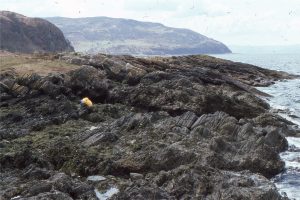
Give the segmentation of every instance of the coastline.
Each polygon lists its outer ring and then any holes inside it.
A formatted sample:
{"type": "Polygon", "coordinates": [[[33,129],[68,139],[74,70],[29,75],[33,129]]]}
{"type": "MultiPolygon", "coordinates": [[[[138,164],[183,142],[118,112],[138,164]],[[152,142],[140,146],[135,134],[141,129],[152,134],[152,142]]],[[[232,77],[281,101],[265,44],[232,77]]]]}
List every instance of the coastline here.
{"type": "Polygon", "coordinates": [[[0,148],[1,176],[5,178],[0,185],[2,198],[9,199],[17,196],[21,198],[50,196],[79,199],[85,197],[96,199],[94,188],[104,191],[115,186],[119,192],[111,198],[118,199],[146,198],[153,196],[169,199],[197,197],[198,198],[209,198],[237,199],[243,197],[252,199],[273,198],[284,199],[276,190],[275,186],[268,178],[274,177],[284,169],[284,164],[279,157],[279,153],[284,151],[289,147],[282,133],[295,134],[292,125],[277,115],[269,112],[270,106],[257,96],[258,92],[253,86],[268,86],[281,79],[292,79],[292,75],[249,65],[205,56],[192,56],[137,58],[130,56],[114,56],[101,54],[94,56],[75,54],[57,54],[42,58],[84,66],[61,75],[35,76],[21,77],[8,71],[1,75],[1,88],[7,96],[1,95],[1,141],[0,148]],[[95,104],[91,113],[78,113],[78,101],[85,96],[89,96],[95,104]],[[89,183],[84,177],[98,174],[105,177],[103,181],[89,183]],[[67,189],[61,185],[68,185],[67,189]],[[33,186],[38,183],[38,187],[33,186]]]}
{"type": "MultiPolygon", "coordinates": [[[[284,90],[285,86],[290,88],[289,92],[286,93],[292,94],[291,90],[294,89],[296,90],[296,86],[300,80],[297,80],[291,80],[287,82],[281,83],[276,83],[276,91],[280,91],[275,94],[275,88],[273,92],[272,88],[264,89],[265,92],[269,92],[274,93],[271,99],[267,100],[271,106],[271,112],[276,113],[287,120],[295,124],[294,127],[298,129],[298,134],[287,136],[286,138],[288,141],[289,147],[287,151],[280,153],[280,156],[283,161],[285,161],[285,170],[281,173],[277,175],[272,179],[276,185],[280,193],[292,199],[300,199],[299,189],[299,185],[300,175],[299,170],[300,164],[299,160],[300,154],[300,129],[299,131],[300,123],[299,116],[297,116],[299,108],[295,108],[293,103],[281,96],[279,92],[284,90]],[[285,104],[282,103],[285,102],[285,104]]],[[[298,99],[295,95],[293,99],[298,99]]]]}
{"type": "MultiPolygon", "coordinates": [[[[297,93],[300,79],[293,79],[295,80],[279,81],[273,85],[266,88],[256,88],[273,96],[271,97],[264,98],[271,106],[270,112],[276,113],[287,120],[294,123],[296,128],[300,126],[299,115],[298,116],[300,108],[297,99],[300,98],[297,93]]],[[[268,66],[269,69],[274,69],[279,71],[283,69],[287,72],[300,75],[298,54],[292,53],[274,53],[263,54],[252,51],[253,52],[243,52],[243,54],[229,55],[217,55],[218,57],[237,61],[248,62],[260,66],[268,66]],[[249,55],[244,53],[251,53],[249,55]]],[[[288,163],[292,162],[294,163],[292,167],[286,164],[284,172],[277,175],[273,180],[278,188],[280,193],[291,198],[300,199],[299,188],[299,184],[296,180],[300,180],[299,167],[299,160],[298,163],[296,158],[300,156],[295,153],[299,150],[299,145],[290,144],[290,140],[295,137],[299,138],[299,132],[298,135],[292,135],[287,137],[289,144],[289,149],[281,154],[280,155],[283,160],[288,163]]]]}

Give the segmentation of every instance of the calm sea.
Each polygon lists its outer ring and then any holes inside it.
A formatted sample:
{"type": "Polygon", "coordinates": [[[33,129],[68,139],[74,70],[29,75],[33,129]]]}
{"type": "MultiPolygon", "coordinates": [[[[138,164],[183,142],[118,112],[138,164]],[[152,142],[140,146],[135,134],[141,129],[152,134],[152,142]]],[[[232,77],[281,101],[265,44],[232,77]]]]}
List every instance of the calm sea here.
{"type": "MultiPolygon", "coordinates": [[[[272,107],[278,110],[280,115],[300,126],[300,79],[294,79],[296,80],[281,81],[271,86],[263,88],[257,88],[259,89],[273,96],[273,97],[266,99],[272,107]]],[[[300,200],[300,138],[288,137],[289,147],[288,151],[281,153],[281,157],[285,162],[286,170],[281,174],[277,176],[273,179],[277,187],[282,194],[287,196],[292,199],[300,200]]],[[[298,54],[234,54],[212,55],[213,56],[229,60],[251,64],[270,69],[282,71],[300,75],[300,53],[298,54]]]]}

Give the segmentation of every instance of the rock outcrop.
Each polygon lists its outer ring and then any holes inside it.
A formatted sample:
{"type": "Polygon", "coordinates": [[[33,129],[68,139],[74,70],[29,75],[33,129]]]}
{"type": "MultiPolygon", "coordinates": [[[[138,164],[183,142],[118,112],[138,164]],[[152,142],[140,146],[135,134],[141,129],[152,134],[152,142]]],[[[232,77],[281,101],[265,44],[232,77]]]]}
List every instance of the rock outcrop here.
{"type": "Polygon", "coordinates": [[[275,186],[269,179],[284,170],[284,162],[280,160],[279,153],[287,149],[288,144],[285,135],[296,134],[293,124],[268,111],[269,105],[257,96],[263,94],[251,86],[256,85],[266,86],[276,80],[295,77],[288,74],[203,56],[172,57],[162,58],[137,58],[129,56],[113,56],[100,54],[95,56],[72,54],[56,54],[55,59],[79,64],[84,66],[66,74],[51,74],[45,77],[34,75],[20,77],[16,74],[7,72],[0,76],[1,85],[0,122],[0,158],[1,170],[0,199],[95,199],[102,194],[114,194],[110,199],[256,199],[287,199],[279,194],[275,186]],[[79,100],[86,95],[94,102],[93,108],[88,110],[79,106],[79,100]],[[104,177],[95,182],[85,179],[91,175],[100,175],[104,177]]]}
{"type": "Polygon", "coordinates": [[[74,51],[73,47],[70,44],[65,38],[61,30],[51,23],[43,19],[37,18],[31,18],[15,13],[7,11],[0,11],[0,49],[12,52],[32,53],[35,52],[65,52],[74,51]]]}

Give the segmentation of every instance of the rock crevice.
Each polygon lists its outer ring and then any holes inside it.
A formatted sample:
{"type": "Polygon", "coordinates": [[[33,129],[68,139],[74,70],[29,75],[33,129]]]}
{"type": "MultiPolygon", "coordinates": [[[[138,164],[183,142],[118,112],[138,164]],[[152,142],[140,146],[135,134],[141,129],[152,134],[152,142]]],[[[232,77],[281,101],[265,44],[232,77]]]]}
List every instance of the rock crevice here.
{"type": "Polygon", "coordinates": [[[53,54],[54,59],[84,66],[64,74],[20,76],[7,72],[0,75],[1,102],[0,129],[0,160],[1,168],[0,199],[10,199],[18,196],[23,199],[97,199],[94,188],[104,193],[112,188],[117,188],[118,193],[110,198],[115,199],[277,199],[284,199],[268,179],[284,170],[284,162],[280,160],[279,153],[285,150],[288,146],[285,136],[299,134],[292,124],[269,111],[269,105],[259,97],[260,93],[252,88],[257,85],[265,86],[278,79],[295,78],[287,74],[203,56],[139,58],[128,56],[113,56],[100,54],[95,56],[75,54],[53,54]],[[92,109],[85,109],[79,105],[81,98],[88,96],[94,103],[92,109]],[[95,183],[85,179],[91,175],[102,175],[104,179],[95,183]],[[253,74],[263,80],[259,82],[249,81],[253,74]]]}

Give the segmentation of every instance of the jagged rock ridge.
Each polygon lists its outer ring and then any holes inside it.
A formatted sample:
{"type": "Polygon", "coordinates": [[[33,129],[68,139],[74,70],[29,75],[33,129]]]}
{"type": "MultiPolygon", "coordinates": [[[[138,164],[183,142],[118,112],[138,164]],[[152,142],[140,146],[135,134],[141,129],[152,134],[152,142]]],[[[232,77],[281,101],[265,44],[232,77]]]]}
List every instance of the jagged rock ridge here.
{"type": "Polygon", "coordinates": [[[284,170],[284,162],[279,158],[279,153],[287,149],[288,145],[285,135],[300,135],[292,123],[269,111],[269,105],[257,96],[259,92],[252,86],[268,86],[276,80],[296,78],[290,74],[204,56],[161,57],[139,58],[128,56],[115,56],[99,54],[94,56],[72,53],[51,55],[48,59],[76,64],[82,66],[63,74],[58,74],[21,76],[10,70],[0,74],[0,199],[93,199],[97,199],[93,189],[98,188],[102,193],[113,187],[119,190],[111,199],[199,199],[212,200],[216,199],[233,200],[245,199],[254,200],[276,199],[288,200],[279,194],[274,184],[268,179],[284,170]],[[91,109],[83,109],[79,104],[81,98],[87,96],[95,103],[91,109]],[[91,182],[85,178],[91,175],[99,175],[106,177],[97,182],[91,182]]]}

